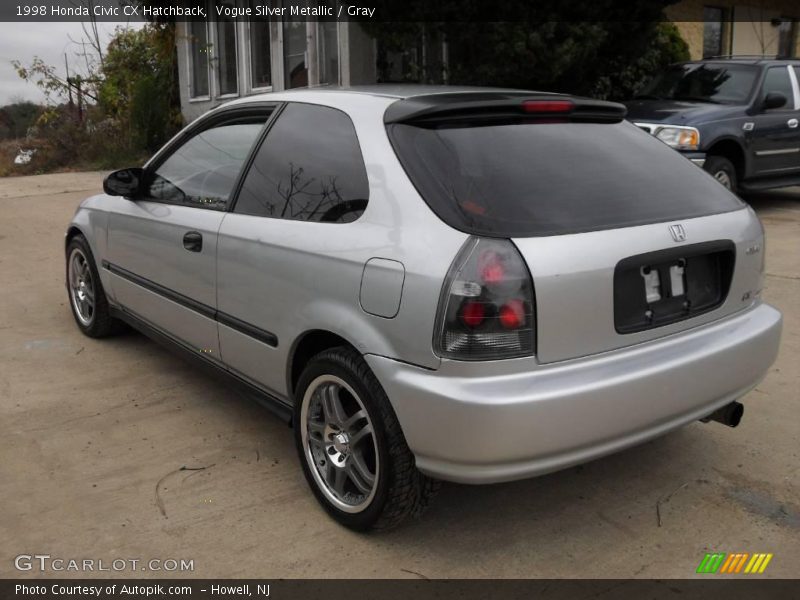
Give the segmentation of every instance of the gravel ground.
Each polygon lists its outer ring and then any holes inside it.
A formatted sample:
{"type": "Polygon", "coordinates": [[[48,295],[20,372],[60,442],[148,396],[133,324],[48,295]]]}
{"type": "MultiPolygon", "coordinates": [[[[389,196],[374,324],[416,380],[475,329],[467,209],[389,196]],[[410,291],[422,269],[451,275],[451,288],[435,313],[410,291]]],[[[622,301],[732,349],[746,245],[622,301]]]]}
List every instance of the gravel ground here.
{"type": "MultiPolygon", "coordinates": [[[[193,559],[194,572],[136,571],[137,576],[191,575],[197,577],[415,577],[628,577],[679,578],[692,576],[705,552],[771,552],[775,555],[764,576],[795,577],[800,571],[800,403],[800,187],[749,198],[768,230],[766,299],[784,312],[785,326],[780,357],[765,380],[745,398],[746,415],[738,429],[698,423],[651,443],[572,469],[527,481],[484,487],[446,485],[424,519],[388,533],[362,536],[345,530],[327,518],[305,485],[288,428],[262,409],[135,332],[102,342],[83,337],[73,324],[63,283],[63,231],[80,199],[100,189],[102,173],[69,174],[0,179],[0,505],[0,577],[43,576],[14,570],[13,559],[19,554],[41,553],[64,559],[193,559]]],[[[50,572],[46,576],[82,574],[50,572]]]]}

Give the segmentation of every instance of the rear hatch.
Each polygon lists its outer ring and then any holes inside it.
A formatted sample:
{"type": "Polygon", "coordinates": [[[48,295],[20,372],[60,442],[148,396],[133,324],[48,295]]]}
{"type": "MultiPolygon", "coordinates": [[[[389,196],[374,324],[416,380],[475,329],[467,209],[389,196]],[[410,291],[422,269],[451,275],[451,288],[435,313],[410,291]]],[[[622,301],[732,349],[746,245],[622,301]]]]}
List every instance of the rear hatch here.
{"type": "Polygon", "coordinates": [[[448,225],[477,236],[511,238],[526,262],[532,276],[535,299],[536,354],[542,363],[580,357],[640,343],[702,325],[751,305],[761,291],[763,272],[763,229],[751,210],[700,169],[673,150],[622,119],[625,111],[620,105],[556,96],[528,95],[478,98],[471,102],[464,95],[448,101],[416,99],[414,107],[399,101],[386,113],[387,128],[398,157],[425,201],[448,225]]]}

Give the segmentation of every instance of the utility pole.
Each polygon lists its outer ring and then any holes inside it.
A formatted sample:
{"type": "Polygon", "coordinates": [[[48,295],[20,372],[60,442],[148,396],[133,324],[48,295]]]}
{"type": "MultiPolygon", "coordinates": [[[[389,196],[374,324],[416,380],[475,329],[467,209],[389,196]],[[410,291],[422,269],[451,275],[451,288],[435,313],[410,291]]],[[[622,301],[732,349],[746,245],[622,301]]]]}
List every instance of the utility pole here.
{"type": "Polygon", "coordinates": [[[68,90],[70,111],[74,106],[72,91],[72,87],[69,73],[68,56],[66,52],[64,54],[65,62],[66,78],[68,90]]]}
{"type": "Polygon", "coordinates": [[[79,75],[75,78],[76,82],[77,93],[78,119],[79,123],[83,123],[83,104],[82,83],[82,79],[79,75]]]}

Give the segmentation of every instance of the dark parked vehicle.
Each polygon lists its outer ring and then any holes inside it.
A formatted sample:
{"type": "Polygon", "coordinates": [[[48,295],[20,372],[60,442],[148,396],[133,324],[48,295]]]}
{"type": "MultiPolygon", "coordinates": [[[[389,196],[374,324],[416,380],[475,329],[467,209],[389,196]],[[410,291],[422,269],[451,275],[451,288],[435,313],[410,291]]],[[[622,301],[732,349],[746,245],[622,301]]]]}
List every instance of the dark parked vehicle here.
{"type": "Polygon", "coordinates": [[[634,100],[628,103],[628,119],[680,152],[714,176],[721,183],[733,191],[752,191],[800,184],[800,64],[800,60],[736,57],[716,58],[673,65],[653,79],[634,100]]]}

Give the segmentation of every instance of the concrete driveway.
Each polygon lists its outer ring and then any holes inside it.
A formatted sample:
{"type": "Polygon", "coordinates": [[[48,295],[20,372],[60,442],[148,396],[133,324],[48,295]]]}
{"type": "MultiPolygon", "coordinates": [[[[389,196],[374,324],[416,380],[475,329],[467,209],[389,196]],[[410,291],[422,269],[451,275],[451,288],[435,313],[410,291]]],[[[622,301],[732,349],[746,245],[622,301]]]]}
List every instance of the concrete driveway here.
{"type": "MultiPolygon", "coordinates": [[[[101,573],[108,575],[283,578],[302,577],[402,578],[407,577],[624,577],[679,578],[692,576],[705,552],[774,552],[765,577],[794,577],[800,568],[800,189],[762,194],[750,199],[766,226],[768,259],[765,298],[785,312],[785,330],[779,359],[764,382],[745,399],[746,415],[739,429],[697,423],[664,438],[613,456],[535,480],[485,487],[446,485],[426,517],[387,534],[359,535],[339,527],[325,515],[308,490],[296,458],[290,430],[265,411],[137,333],[98,342],[82,336],[73,324],[63,283],[63,230],[80,199],[100,189],[101,173],[0,179],[0,554],[0,577],[43,576],[38,571],[18,572],[12,562],[18,554],[46,554],[67,560],[193,559],[194,572],[129,571],[101,573]]],[[[81,576],[87,573],[49,572],[45,576],[81,576]]]]}

